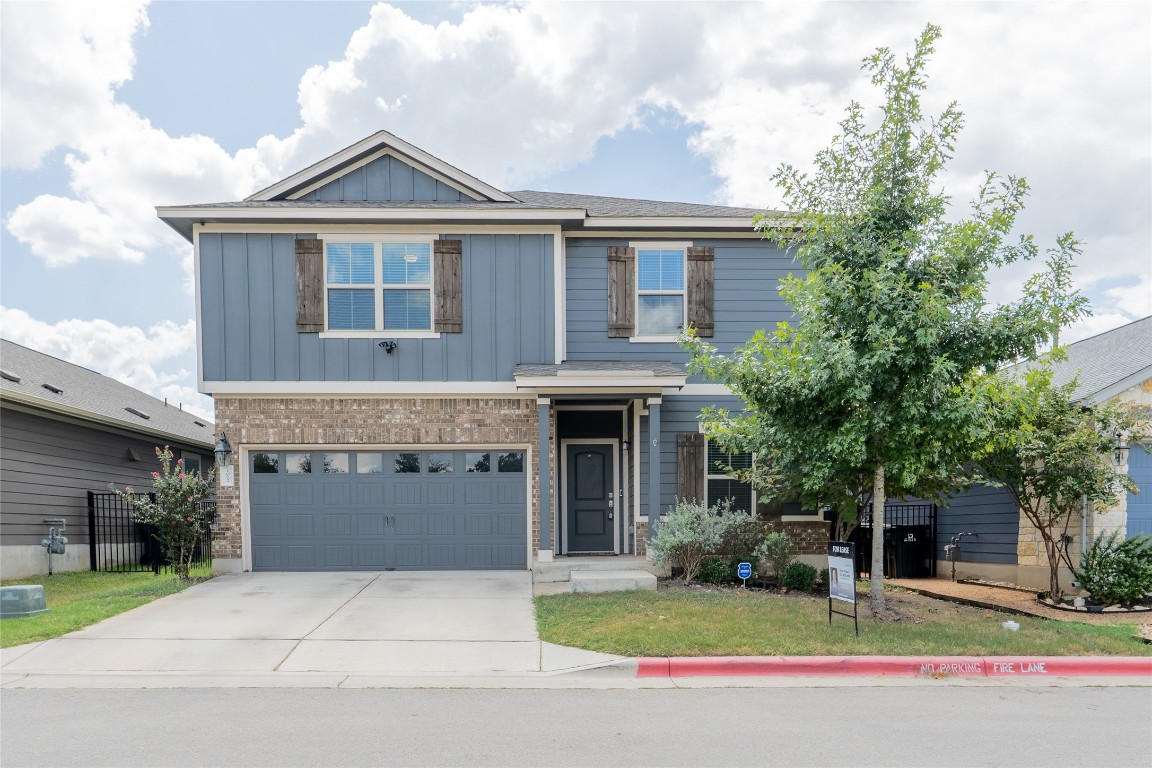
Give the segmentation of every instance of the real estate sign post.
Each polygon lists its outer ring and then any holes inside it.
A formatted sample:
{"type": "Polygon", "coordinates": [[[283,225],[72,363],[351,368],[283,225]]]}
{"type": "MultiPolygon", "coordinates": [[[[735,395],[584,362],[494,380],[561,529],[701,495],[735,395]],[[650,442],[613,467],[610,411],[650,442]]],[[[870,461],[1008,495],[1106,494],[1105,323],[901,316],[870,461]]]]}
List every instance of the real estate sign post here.
{"type": "Polygon", "coordinates": [[[859,636],[855,584],[856,580],[854,543],[848,542],[829,541],[828,548],[829,622],[831,626],[833,613],[853,618],[856,636],[859,636]],[[853,613],[851,614],[833,609],[834,600],[852,604],[853,613]]]}

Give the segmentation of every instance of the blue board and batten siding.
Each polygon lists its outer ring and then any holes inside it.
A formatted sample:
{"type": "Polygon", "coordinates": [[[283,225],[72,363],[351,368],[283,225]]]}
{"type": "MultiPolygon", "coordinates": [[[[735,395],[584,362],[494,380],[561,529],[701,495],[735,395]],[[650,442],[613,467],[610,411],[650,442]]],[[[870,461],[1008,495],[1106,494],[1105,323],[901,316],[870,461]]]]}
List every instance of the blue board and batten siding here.
{"type": "Polygon", "coordinates": [[[370,162],[304,195],[300,199],[306,201],[353,201],[373,202],[394,201],[405,202],[458,201],[471,199],[457,190],[397,159],[386,156],[370,162]]]}
{"type": "Polygon", "coordinates": [[[385,330],[370,338],[321,338],[315,333],[296,333],[295,234],[202,234],[199,239],[203,379],[213,381],[511,381],[515,364],[554,362],[553,244],[551,235],[452,235],[463,242],[464,332],[425,339],[399,338],[397,350],[390,356],[377,342],[394,336],[385,330]]]}
{"type": "Polygon", "coordinates": [[[962,538],[960,561],[1016,565],[1018,561],[1019,509],[1006,489],[977,485],[969,490],[952,494],[938,510],[937,527],[937,557],[940,562],[946,561],[944,548],[955,534],[962,532],[975,532],[978,536],[962,538]]]}
{"type": "MultiPolygon", "coordinates": [[[[715,337],[708,341],[725,353],[744,343],[759,329],[773,330],[778,322],[790,320],[794,314],[779,293],[780,280],[800,269],[787,253],[759,238],[751,237],[747,239],[695,239],[693,246],[714,246],[714,311],[715,337]]],[[[568,360],[653,361],[687,362],[688,356],[675,343],[635,343],[626,338],[610,338],[607,333],[608,315],[608,288],[607,247],[627,246],[629,241],[620,239],[569,239],[566,244],[566,356],[568,360]]],[[[639,236],[635,239],[653,243],[656,239],[639,236]]]]}

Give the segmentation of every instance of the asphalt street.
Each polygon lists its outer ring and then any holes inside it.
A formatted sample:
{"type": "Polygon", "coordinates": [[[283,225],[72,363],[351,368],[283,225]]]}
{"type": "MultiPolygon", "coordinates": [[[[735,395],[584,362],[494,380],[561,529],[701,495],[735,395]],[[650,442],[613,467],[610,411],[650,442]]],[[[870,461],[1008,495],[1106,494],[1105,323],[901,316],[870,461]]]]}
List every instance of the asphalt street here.
{"type": "Polygon", "coordinates": [[[1152,766],[1152,687],[967,687],[933,684],[924,686],[659,690],[181,689],[145,690],[4,690],[0,698],[3,733],[0,743],[0,762],[6,768],[30,766],[471,766],[1007,766],[1152,766]]]}

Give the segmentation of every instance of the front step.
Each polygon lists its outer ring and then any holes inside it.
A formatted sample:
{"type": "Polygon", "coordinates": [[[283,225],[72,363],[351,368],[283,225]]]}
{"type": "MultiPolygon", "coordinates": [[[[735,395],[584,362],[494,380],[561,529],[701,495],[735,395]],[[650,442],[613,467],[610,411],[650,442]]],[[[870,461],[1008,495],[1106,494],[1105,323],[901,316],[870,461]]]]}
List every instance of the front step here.
{"type": "Polygon", "coordinates": [[[632,571],[653,573],[659,576],[668,576],[667,568],[656,565],[642,556],[628,555],[615,556],[568,557],[562,556],[550,561],[535,561],[532,565],[533,579],[534,583],[549,583],[570,581],[570,574],[577,571],[632,571]]]}
{"type": "Polygon", "coordinates": [[[650,590],[655,591],[657,587],[657,578],[654,574],[640,570],[591,571],[575,570],[570,574],[571,591],[578,593],[595,593],[640,590],[650,590]]]}

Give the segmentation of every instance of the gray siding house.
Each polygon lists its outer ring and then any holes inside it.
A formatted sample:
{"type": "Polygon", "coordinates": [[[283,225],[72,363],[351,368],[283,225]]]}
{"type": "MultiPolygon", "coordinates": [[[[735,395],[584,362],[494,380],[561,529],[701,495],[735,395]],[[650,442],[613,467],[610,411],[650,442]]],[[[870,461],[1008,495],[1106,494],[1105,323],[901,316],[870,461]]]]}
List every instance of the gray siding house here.
{"type": "Polygon", "coordinates": [[[152,474],[160,466],[154,452],[157,446],[167,445],[190,466],[208,468],[213,448],[213,427],[210,421],[98,373],[0,339],[0,577],[8,579],[49,573],[46,552],[39,543],[48,534],[49,518],[66,520],[67,553],[53,557],[53,570],[87,570],[90,566],[87,493],[108,491],[109,484],[151,488],[152,474]]]}
{"type": "MultiPolygon", "coordinates": [[[[791,315],[776,289],[793,260],[753,232],[751,209],[528,191],[503,192],[383,130],[239,202],[160,207],[158,216],[194,244],[201,390],[215,399],[216,423],[234,448],[234,483],[219,488],[213,562],[219,570],[526,569],[559,557],[589,554],[643,555],[650,519],[667,511],[676,496],[734,497],[745,507],[755,504],[750,489],[712,471],[696,419],[702,405],[741,406],[723,387],[686,376],[686,356],[673,341],[680,327],[691,325],[724,351],[791,315]]],[[[766,509],[764,513],[827,538],[823,520],[766,509]]]]}

